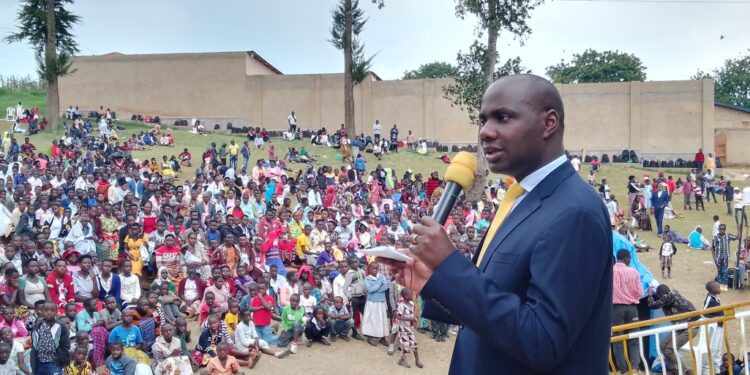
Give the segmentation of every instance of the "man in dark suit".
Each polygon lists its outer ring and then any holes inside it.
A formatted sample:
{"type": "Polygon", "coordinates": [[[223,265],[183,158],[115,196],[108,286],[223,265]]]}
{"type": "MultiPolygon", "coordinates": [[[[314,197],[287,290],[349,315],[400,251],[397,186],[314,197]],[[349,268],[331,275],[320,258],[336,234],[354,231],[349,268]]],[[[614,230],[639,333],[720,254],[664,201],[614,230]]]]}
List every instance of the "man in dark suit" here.
{"type": "Polygon", "coordinates": [[[658,191],[652,194],[652,213],[655,217],[655,219],[657,226],[657,233],[660,237],[663,233],[663,228],[662,226],[665,209],[669,204],[670,200],[670,196],[668,191],[668,187],[666,183],[660,183],[658,191]]]}
{"type": "Polygon", "coordinates": [[[543,78],[531,75],[507,76],[493,83],[484,95],[480,115],[483,126],[480,137],[491,172],[513,176],[518,183],[509,188],[484,239],[475,252],[472,262],[457,251],[441,226],[426,216],[414,229],[413,244],[408,250],[414,261],[407,264],[386,260],[403,284],[417,290],[425,301],[424,317],[460,326],[450,368],[452,374],[607,374],[612,302],[612,234],[608,213],[598,196],[575,172],[565,156],[563,144],[564,116],[562,101],[556,88],[543,78]]]}

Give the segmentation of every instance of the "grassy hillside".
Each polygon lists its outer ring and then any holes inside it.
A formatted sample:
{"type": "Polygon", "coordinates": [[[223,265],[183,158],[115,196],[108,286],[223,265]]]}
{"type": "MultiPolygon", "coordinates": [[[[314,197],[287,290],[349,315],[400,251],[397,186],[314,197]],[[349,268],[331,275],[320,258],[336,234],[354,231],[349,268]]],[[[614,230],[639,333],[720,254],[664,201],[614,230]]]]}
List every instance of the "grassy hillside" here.
{"type": "Polygon", "coordinates": [[[45,112],[45,91],[21,92],[12,92],[5,88],[0,87],[0,111],[2,111],[2,118],[5,119],[5,112],[7,107],[14,107],[18,104],[19,100],[25,108],[32,108],[35,106],[39,106],[41,115],[45,112]]]}

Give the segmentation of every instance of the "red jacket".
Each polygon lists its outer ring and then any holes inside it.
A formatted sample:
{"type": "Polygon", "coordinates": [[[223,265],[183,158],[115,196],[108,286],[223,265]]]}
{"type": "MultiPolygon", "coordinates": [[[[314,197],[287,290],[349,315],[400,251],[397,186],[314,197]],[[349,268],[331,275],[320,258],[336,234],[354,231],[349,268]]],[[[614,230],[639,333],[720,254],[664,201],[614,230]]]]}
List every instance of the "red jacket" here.
{"type": "Polygon", "coordinates": [[[431,197],[434,191],[438,188],[440,184],[440,180],[432,177],[427,180],[425,185],[426,193],[426,197],[429,198],[431,197]]]}
{"type": "Polygon", "coordinates": [[[72,283],[73,281],[71,276],[67,274],[64,275],[62,285],[59,284],[53,271],[48,276],[46,280],[51,299],[56,305],[66,304],[75,301],[75,291],[72,283]]]}
{"type": "MultiPolygon", "coordinates": [[[[198,277],[193,280],[195,281],[198,294],[198,300],[202,300],[205,288],[207,286],[205,281],[198,277]]],[[[189,279],[185,277],[180,282],[178,286],[178,297],[185,300],[184,295],[186,281],[189,279]]]]}

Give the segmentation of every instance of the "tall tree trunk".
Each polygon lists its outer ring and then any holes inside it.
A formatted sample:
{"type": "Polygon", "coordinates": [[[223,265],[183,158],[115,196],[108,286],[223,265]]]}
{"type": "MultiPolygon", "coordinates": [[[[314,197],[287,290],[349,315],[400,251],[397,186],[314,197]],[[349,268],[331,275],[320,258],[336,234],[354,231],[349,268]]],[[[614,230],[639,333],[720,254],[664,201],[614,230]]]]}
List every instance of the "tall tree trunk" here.
{"type": "Polygon", "coordinates": [[[345,64],[344,70],[345,78],[344,82],[345,120],[344,122],[346,131],[350,138],[356,136],[355,121],[355,112],[353,88],[354,86],[352,74],[352,27],[352,0],[346,0],[345,5],[345,20],[344,41],[343,45],[345,64]]]}
{"type": "MultiPolygon", "coordinates": [[[[471,188],[467,193],[467,197],[473,201],[478,201],[485,192],[485,188],[487,185],[487,179],[486,172],[488,169],[488,164],[484,155],[484,151],[478,133],[477,151],[478,167],[477,174],[471,188]]],[[[494,82],[494,74],[496,62],[496,57],[498,30],[490,26],[487,31],[488,35],[486,57],[484,70],[485,78],[484,91],[494,82]]],[[[495,10],[497,5],[497,1],[491,0],[488,4],[488,15],[495,14],[495,10]]],[[[481,132],[481,124],[478,124],[478,132],[481,132]]]]}
{"type": "Polygon", "coordinates": [[[46,105],[45,116],[48,122],[48,127],[52,129],[57,129],[58,125],[59,109],[59,100],[57,66],[56,35],[55,4],[55,0],[46,0],[47,20],[46,18],[47,33],[47,37],[45,49],[45,72],[47,84],[46,105]]]}

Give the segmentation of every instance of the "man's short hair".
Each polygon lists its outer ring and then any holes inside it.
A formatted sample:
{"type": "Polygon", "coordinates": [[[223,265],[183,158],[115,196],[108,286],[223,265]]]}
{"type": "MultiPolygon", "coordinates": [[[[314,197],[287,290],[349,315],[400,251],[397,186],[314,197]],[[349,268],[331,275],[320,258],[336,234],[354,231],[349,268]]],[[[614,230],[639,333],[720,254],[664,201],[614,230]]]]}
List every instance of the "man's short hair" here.
{"type": "Polygon", "coordinates": [[[623,261],[629,259],[631,259],[631,255],[629,250],[625,249],[621,249],[617,251],[616,257],[617,261],[623,261]]]}

